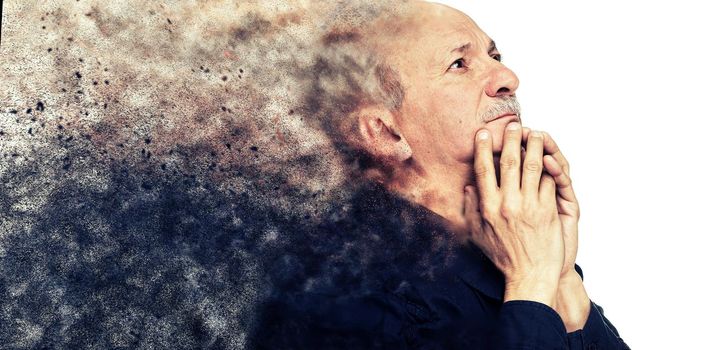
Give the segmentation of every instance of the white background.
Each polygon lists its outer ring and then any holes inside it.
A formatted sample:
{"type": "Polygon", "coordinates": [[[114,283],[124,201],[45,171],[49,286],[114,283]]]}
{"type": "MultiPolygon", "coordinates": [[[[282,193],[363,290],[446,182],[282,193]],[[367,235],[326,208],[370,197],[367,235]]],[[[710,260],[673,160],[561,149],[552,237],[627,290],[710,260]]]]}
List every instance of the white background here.
{"type": "Polygon", "coordinates": [[[581,210],[579,264],[584,270],[586,288],[592,300],[601,305],[626,342],[634,349],[703,349],[722,348],[718,341],[722,328],[721,287],[719,281],[722,206],[720,140],[720,101],[722,74],[722,10],[716,9],[713,1],[636,2],[619,0],[599,2],[560,1],[441,1],[470,15],[481,29],[496,41],[506,65],[521,79],[517,95],[522,106],[523,125],[550,132],[570,162],[572,179],[581,210]]]}

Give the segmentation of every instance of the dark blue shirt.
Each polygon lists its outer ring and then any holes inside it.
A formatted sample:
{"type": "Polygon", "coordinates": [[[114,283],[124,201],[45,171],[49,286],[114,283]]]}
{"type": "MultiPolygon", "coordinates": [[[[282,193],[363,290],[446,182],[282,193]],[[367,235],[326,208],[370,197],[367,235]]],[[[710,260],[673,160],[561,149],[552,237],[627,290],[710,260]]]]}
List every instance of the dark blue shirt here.
{"type": "MultiPolygon", "coordinates": [[[[358,274],[362,280],[373,282],[361,283],[355,279],[332,277],[320,272],[314,278],[328,282],[291,290],[280,290],[265,303],[252,342],[258,348],[292,348],[317,349],[321,348],[456,349],[629,349],[600,307],[591,301],[591,310],[584,328],[568,334],[562,320],[555,310],[541,303],[523,300],[503,302],[504,277],[475,245],[445,244],[438,238],[451,235],[440,226],[440,217],[421,207],[415,206],[376,187],[362,193],[361,210],[353,211],[352,216],[369,224],[360,232],[361,236],[381,232],[376,240],[388,237],[392,252],[384,252],[376,264],[372,263],[368,269],[327,269],[343,270],[345,274],[358,274]],[[419,260],[400,258],[416,250],[419,260]],[[406,232],[400,240],[388,228],[406,232]],[[357,287],[347,289],[345,285],[352,284],[357,287]]],[[[353,236],[349,225],[338,225],[328,232],[332,234],[353,236]]],[[[333,266],[334,262],[316,257],[314,265],[318,271],[325,271],[323,266],[333,266]]],[[[355,258],[371,260],[376,258],[353,254],[355,258]]],[[[383,243],[376,250],[385,250],[383,243]]],[[[575,266],[581,276],[582,270],[575,266]]]]}

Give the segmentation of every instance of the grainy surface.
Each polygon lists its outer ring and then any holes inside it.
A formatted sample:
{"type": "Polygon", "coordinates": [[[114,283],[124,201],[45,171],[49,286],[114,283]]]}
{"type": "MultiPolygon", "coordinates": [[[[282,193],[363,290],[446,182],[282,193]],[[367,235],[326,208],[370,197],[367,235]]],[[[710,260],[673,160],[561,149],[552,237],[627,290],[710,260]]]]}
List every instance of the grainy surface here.
{"type": "MultiPolygon", "coordinates": [[[[329,269],[334,275],[358,270],[373,252],[366,248],[323,236],[337,229],[324,223],[347,220],[346,229],[357,227],[347,215],[352,195],[346,166],[326,135],[313,127],[315,106],[307,106],[318,68],[319,41],[331,22],[363,23],[364,17],[346,10],[349,3],[298,1],[23,1],[3,1],[0,71],[0,342],[0,348],[245,348],[261,301],[279,288],[313,288],[329,269]],[[336,259],[334,268],[303,265],[307,254],[336,259]]],[[[361,5],[356,8],[373,14],[376,5],[361,5]]],[[[326,64],[323,73],[345,71],[326,64]]],[[[374,235],[378,247],[386,245],[374,235]]]]}

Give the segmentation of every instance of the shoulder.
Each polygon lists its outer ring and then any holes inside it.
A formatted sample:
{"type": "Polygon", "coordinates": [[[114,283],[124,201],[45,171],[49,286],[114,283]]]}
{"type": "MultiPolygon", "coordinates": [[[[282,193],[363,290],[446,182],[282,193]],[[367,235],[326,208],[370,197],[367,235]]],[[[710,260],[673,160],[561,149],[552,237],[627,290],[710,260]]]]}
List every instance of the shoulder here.
{"type": "Polygon", "coordinates": [[[466,289],[462,283],[449,276],[444,276],[433,281],[422,279],[409,279],[391,288],[382,288],[359,293],[315,292],[299,292],[289,293],[269,299],[262,307],[254,336],[255,342],[266,345],[270,348],[371,348],[382,347],[405,348],[413,344],[457,344],[453,342],[472,342],[483,333],[483,328],[489,326],[491,321],[486,319],[487,315],[472,302],[477,299],[472,295],[462,295],[466,289]],[[460,340],[456,335],[463,336],[460,340]]]}
{"type": "Polygon", "coordinates": [[[372,292],[349,295],[333,293],[305,292],[295,292],[272,298],[261,306],[260,315],[252,341],[260,348],[366,348],[382,345],[404,344],[404,329],[408,327],[409,320],[404,301],[394,293],[372,292]]]}

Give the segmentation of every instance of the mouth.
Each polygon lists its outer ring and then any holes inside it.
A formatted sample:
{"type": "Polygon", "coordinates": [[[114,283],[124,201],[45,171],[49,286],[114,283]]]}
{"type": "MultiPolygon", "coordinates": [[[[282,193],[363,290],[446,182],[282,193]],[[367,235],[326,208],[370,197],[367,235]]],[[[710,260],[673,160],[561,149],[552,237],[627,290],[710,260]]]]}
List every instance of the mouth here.
{"type": "Polygon", "coordinates": [[[508,112],[500,115],[494,118],[490,121],[488,123],[496,122],[497,123],[504,121],[506,125],[507,124],[513,121],[520,122],[520,119],[517,114],[512,112],[508,112]]]}

